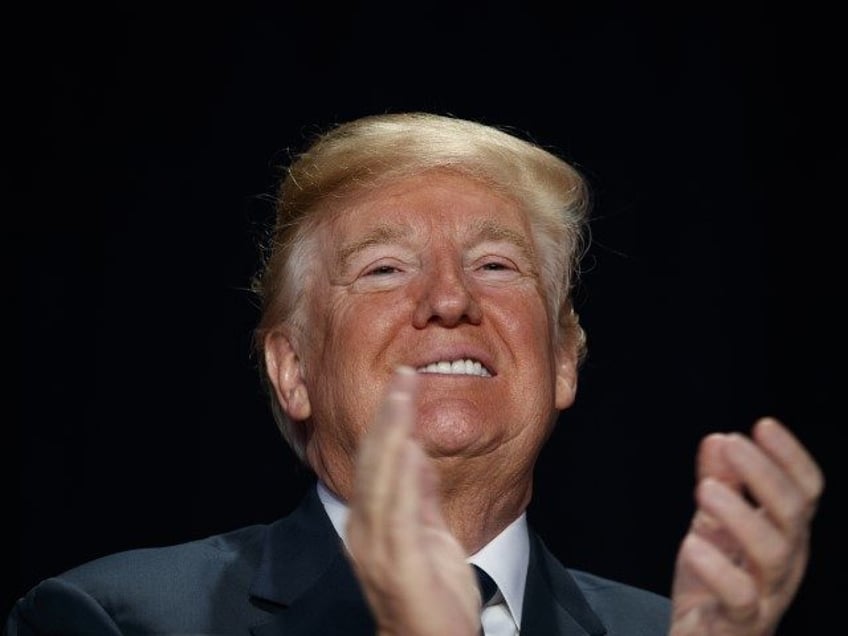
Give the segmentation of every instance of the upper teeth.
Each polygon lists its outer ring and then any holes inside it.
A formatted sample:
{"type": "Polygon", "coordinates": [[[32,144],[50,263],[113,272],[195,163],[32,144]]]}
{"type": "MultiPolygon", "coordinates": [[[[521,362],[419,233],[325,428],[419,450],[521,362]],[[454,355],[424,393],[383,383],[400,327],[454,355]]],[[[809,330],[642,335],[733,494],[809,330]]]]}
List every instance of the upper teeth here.
{"type": "Polygon", "coordinates": [[[441,361],[428,364],[417,369],[418,373],[434,373],[447,374],[470,375],[485,377],[491,377],[489,371],[478,361],[470,359],[461,359],[453,361],[441,361]]]}

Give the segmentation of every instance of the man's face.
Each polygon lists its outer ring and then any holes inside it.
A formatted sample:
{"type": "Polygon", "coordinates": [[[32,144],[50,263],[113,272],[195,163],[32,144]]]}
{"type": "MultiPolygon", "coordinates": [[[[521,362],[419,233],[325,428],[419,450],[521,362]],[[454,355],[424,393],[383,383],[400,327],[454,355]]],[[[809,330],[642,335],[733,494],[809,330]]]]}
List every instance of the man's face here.
{"type": "Polygon", "coordinates": [[[375,415],[394,370],[403,365],[418,370],[416,434],[428,454],[439,461],[487,456],[519,466],[532,465],[549,432],[557,411],[572,404],[575,385],[573,351],[554,352],[548,309],[539,270],[539,259],[527,219],[517,205],[476,181],[452,174],[435,172],[391,182],[388,186],[359,192],[333,204],[338,213],[321,231],[319,263],[306,292],[308,324],[296,351],[305,385],[312,430],[306,453],[315,471],[344,496],[349,493],[357,444],[375,415]]]}

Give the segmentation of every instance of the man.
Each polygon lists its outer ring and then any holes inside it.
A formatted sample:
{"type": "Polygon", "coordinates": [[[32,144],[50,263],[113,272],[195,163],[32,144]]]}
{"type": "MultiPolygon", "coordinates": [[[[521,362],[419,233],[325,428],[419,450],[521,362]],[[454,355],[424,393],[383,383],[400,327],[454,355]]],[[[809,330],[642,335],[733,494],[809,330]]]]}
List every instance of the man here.
{"type": "Polygon", "coordinates": [[[42,583],[17,604],[7,623],[7,634],[327,634],[460,635],[485,634],[691,634],[760,635],[773,633],[797,590],[806,566],[809,530],[824,480],[810,455],[779,422],[764,417],[751,436],[714,434],[703,441],[698,458],[697,510],[678,554],[671,599],[561,566],[527,525],[525,511],[531,498],[534,464],[560,413],[573,403],[586,342],[570,297],[587,209],[585,183],[571,166],[541,148],[493,128],[453,118],[416,113],[368,117],[337,127],[315,141],[291,166],[279,194],[277,222],[257,288],[264,305],[256,336],[273,410],[285,438],[316,475],[316,487],[293,514],[269,526],[256,526],[189,544],[110,555],[42,583]],[[483,603],[471,562],[487,573],[497,590],[483,603]]]}

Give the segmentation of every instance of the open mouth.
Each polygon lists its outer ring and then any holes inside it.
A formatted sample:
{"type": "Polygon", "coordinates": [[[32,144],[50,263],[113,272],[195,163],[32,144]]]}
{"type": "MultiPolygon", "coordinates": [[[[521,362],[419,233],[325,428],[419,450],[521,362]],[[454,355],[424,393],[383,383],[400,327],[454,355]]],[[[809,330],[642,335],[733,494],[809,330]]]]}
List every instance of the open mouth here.
{"type": "Polygon", "coordinates": [[[460,375],[482,377],[492,377],[492,373],[480,361],[469,358],[465,358],[450,361],[446,360],[438,361],[416,368],[417,373],[426,373],[450,375],[460,375]]]}

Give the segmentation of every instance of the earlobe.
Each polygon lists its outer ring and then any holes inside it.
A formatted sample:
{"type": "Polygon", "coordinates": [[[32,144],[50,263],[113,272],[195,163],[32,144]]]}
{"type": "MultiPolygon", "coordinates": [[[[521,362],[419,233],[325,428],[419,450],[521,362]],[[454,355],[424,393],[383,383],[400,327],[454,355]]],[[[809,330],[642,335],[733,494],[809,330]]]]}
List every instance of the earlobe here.
{"type": "Polygon", "coordinates": [[[296,349],[290,337],[279,329],[266,334],[264,345],[264,354],[267,373],[281,407],[292,421],[302,421],[308,419],[311,414],[311,405],[296,349]]]}
{"type": "Polygon", "coordinates": [[[575,347],[568,343],[561,346],[558,352],[556,360],[555,405],[558,410],[564,410],[570,407],[574,402],[576,396],[577,382],[577,353],[575,347]]]}

